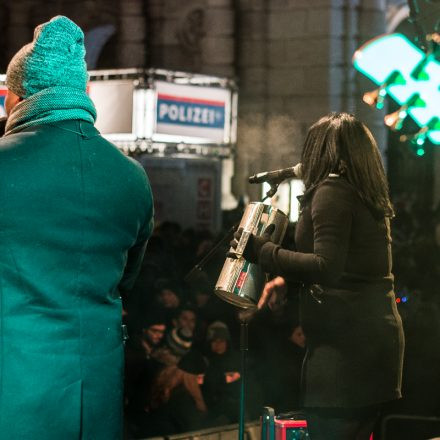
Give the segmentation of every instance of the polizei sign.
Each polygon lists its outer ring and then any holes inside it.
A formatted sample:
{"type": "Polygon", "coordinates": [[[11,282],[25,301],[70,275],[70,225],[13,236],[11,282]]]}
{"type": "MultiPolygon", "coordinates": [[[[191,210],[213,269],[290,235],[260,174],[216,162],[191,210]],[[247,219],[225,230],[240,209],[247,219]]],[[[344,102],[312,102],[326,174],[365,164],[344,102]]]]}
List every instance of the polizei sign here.
{"type": "Polygon", "coordinates": [[[231,96],[228,90],[212,87],[206,87],[172,84],[160,81],[156,82],[156,110],[155,133],[169,135],[177,135],[204,139],[208,142],[224,143],[229,136],[227,120],[230,118],[231,96]]]}
{"type": "Polygon", "coordinates": [[[214,101],[159,94],[158,97],[158,123],[186,125],[199,127],[224,128],[224,121],[225,103],[221,101],[214,101]]]}

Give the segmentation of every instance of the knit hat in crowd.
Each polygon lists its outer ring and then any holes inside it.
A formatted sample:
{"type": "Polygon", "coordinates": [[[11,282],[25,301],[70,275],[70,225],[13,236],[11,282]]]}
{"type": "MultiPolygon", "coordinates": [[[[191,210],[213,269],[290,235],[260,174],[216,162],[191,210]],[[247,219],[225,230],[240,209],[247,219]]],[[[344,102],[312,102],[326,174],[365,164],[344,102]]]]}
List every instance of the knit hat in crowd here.
{"type": "Polygon", "coordinates": [[[227,326],[224,322],[220,321],[215,321],[207,327],[206,339],[208,342],[212,341],[216,339],[220,339],[228,341],[230,340],[230,334],[229,330],[227,326]]]}
{"type": "Polygon", "coordinates": [[[178,356],[184,356],[190,349],[192,344],[193,336],[192,331],[186,328],[174,328],[166,335],[166,343],[173,353],[178,356]]]}
{"type": "Polygon", "coordinates": [[[55,86],[62,86],[85,90],[88,78],[85,56],[84,35],[82,31],[76,24],[66,17],[57,15],[48,22],[41,24],[35,28],[33,41],[20,49],[14,56],[8,65],[6,83],[7,87],[14,93],[24,99],[44,89],[55,86]]]}
{"type": "Polygon", "coordinates": [[[207,362],[200,352],[196,350],[191,349],[188,353],[184,355],[178,363],[177,367],[188,373],[197,375],[205,373],[207,368],[207,362]]]}

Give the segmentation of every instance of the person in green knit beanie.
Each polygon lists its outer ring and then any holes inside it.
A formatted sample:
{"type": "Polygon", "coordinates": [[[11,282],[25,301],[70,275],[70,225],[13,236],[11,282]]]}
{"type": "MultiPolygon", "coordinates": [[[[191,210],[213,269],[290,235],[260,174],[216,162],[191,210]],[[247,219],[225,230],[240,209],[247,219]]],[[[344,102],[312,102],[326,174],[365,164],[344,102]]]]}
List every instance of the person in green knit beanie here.
{"type": "Polygon", "coordinates": [[[125,156],[112,144],[103,138],[94,126],[96,110],[86,91],[88,77],[85,60],[84,34],[68,17],[58,16],[36,28],[33,41],[22,48],[9,63],[6,82],[8,92],[5,104],[7,115],[5,134],[0,139],[0,178],[2,213],[0,220],[0,437],[6,439],[68,440],[75,439],[116,440],[122,439],[123,377],[123,341],[121,296],[131,288],[138,274],[147,243],[153,229],[153,199],[147,175],[139,163],[125,156]]]}
{"type": "Polygon", "coordinates": [[[41,123],[53,122],[72,119],[82,119],[93,123],[96,119],[96,110],[86,91],[88,77],[85,59],[84,35],[81,29],[67,17],[57,16],[48,22],[37,26],[34,32],[33,41],[20,49],[10,62],[7,69],[6,84],[8,91],[5,101],[5,106],[8,117],[6,125],[6,134],[11,133],[23,128],[41,123]]]}

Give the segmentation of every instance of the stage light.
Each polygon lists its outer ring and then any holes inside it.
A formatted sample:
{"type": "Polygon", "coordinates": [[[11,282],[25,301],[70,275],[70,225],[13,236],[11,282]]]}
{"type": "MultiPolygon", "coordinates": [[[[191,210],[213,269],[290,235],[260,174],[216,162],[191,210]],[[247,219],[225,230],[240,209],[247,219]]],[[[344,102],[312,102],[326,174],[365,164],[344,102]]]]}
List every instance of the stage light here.
{"type": "Polygon", "coordinates": [[[363,101],[369,105],[378,109],[382,109],[384,105],[384,101],[387,94],[387,88],[393,85],[398,84],[402,85],[405,84],[405,80],[398,70],[391,73],[386,79],[384,83],[377,89],[370,92],[366,92],[363,96],[363,101]]]}
{"type": "Polygon", "coordinates": [[[423,146],[425,142],[425,138],[420,138],[416,140],[415,145],[415,154],[419,157],[420,157],[424,156],[426,152],[424,147],[423,146]]]}
{"type": "Polygon", "coordinates": [[[427,139],[427,129],[423,129],[418,132],[410,135],[401,135],[399,140],[403,142],[410,141],[411,148],[416,155],[420,157],[424,156],[426,152],[424,146],[427,139]]]}
{"type": "Polygon", "coordinates": [[[385,116],[384,119],[385,124],[394,131],[400,130],[402,128],[403,122],[407,115],[407,111],[398,109],[400,110],[398,110],[385,116]]]}
{"type": "Polygon", "coordinates": [[[416,107],[423,107],[427,104],[421,99],[419,94],[416,93],[410,97],[408,101],[396,111],[390,114],[385,116],[384,121],[386,125],[395,131],[401,129],[403,124],[404,119],[408,116],[408,109],[416,107]]]}
{"type": "Polygon", "coordinates": [[[416,134],[410,136],[410,148],[415,155],[419,157],[423,157],[426,153],[426,150],[425,145],[427,138],[427,134],[426,136],[427,131],[425,130],[426,131],[416,133],[416,134]]]}
{"type": "MultiPolygon", "coordinates": [[[[433,117],[428,123],[428,124],[415,133],[402,135],[399,138],[401,142],[409,141],[416,146],[421,146],[425,144],[426,140],[432,141],[433,136],[435,136],[440,133],[440,117],[433,117]]],[[[416,154],[420,156],[424,155],[424,150],[419,152],[416,149],[416,154]]]]}
{"type": "MultiPolygon", "coordinates": [[[[356,51],[353,57],[353,63],[355,68],[364,74],[379,86],[379,90],[384,89],[386,94],[401,106],[397,113],[386,117],[387,125],[398,130],[403,122],[404,111],[408,114],[404,117],[409,117],[421,128],[425,128],[433,118],[440,117],[440,63],[436,56],[436,46],[426,54],[401,34],[388,34],[369,41],[356,51]],[[387,85],[387,80],[396,71],[400,74],[399,80],[387,85]],[[414,96],[419,96],[417,102],[411,102],[414,96]]],[[[426,139],[435,144],[440,144],[440,127],[429,129],[426,133],[426,139]]]]}
{"type": "Polygon", "coordinates": [[[363,101],[367,104],[372,107],[375,107],[379,109],[382,109],[384,105],[384,102],[386,94],[386,90],[382,88],[380,88],[373,90],[374,91],[364,93],[363,97],[363,101]]]}

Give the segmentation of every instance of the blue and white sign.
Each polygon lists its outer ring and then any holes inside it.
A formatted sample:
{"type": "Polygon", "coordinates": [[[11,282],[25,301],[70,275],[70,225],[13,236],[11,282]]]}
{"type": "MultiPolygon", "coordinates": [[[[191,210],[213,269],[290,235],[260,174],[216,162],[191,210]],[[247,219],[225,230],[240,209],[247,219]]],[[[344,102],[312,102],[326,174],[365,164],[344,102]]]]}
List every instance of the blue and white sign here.
{"type": "Polygon", "coordinates": [[[198,139],[208,143],[225,143],[229,142],[231,95],[229,90],[211,87],[181,85],[157,81],[156,86],[155,128],[153,137],[160,137],[160,135],[170,135],[185,138],[198,139]]]}
{"type": "Polygon", "coordinates": [[[170,95],[158,94],[157,105],[157,122],[163,124],[171,124],[184,125],[198,127],[219,128],[223,129],[225,118],[225,103],[220,101],[213,101],[201,99],[188,98],[170,95]]]}

